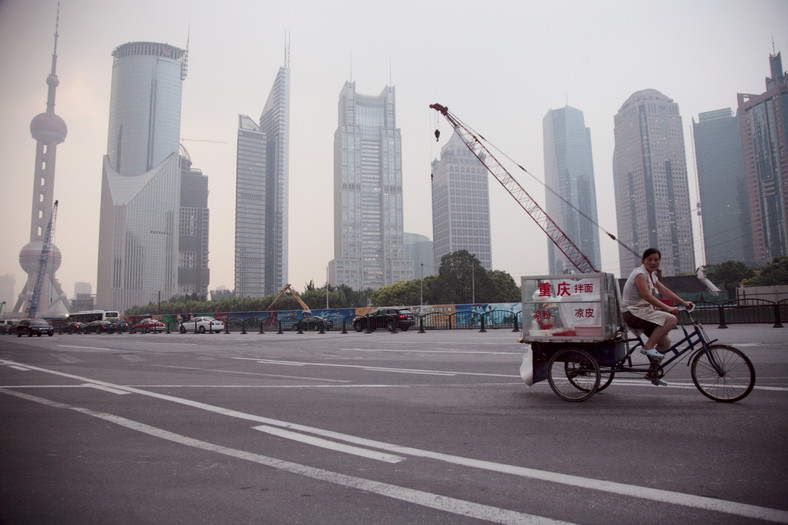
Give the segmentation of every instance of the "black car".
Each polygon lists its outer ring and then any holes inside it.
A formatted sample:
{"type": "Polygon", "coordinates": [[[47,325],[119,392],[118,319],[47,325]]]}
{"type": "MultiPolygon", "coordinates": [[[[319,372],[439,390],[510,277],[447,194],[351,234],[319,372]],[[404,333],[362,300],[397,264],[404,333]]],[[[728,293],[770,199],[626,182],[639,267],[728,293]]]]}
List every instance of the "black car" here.
{"type": "Polygon", "coordinates": [[[23,319],[15,327],[17,336],[20,337],[24,335],[31,337],[35,335],[40,337],[43,333],[49,336],[54,336],[54,329],[45,319],[23,319]]]}
{"type": "Polygon", "coordinates": [[[415,318],[410,310],[400,308],[385,307],[373,309],[365,315],[357,317],[353,320],[353,328],[358,332],[368,329],[373,330],[377,328],[385,328],[388,330],[398,329],[405,331],[415,324],[415,318]]]}
{"type": "Polygon", "coordinates": [[[107,318],[107,320],[110,324],[109,327],[111,332],[115,333],[128,332],[130,328],[130,324],[121,318],[107,318]]]}
{"type": "Polygon", "coordinates": [[[66,323],[63,327],[62,332],[72,334],[77,333],[83,333],[84,330],[87,323],[79,321],[73,321],[66,323]]]}
{"type": "Polygon", "coordinates": [[[331,330],[333,327],[333,321],[330,319],[318,316],[307,316],[309,317],[304,317],[293,324],[291,328],[295,331],[300,329],[301,331],[316,330],[320,330],[321,326],[322,326],[324,330],[331,330]]]}
{"type": "Polygon", "coordinates": [[[110,333],[114,332],[114,328],[111,322],[106,320],[98,320],[90,322],[83,327],[84,333],[110,333]]]}

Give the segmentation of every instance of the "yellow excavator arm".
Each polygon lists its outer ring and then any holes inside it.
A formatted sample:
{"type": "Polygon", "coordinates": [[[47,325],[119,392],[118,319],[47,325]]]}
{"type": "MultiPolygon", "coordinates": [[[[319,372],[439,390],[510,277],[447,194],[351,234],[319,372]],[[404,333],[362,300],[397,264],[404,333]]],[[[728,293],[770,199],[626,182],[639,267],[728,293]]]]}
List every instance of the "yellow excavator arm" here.
{"type": "Polygon", "coordinates": [[[277,296],[267,308],[269,311],[273,306],[285,292],[289,290],[290,294],[294,297],[299,304],[305,312],[310,312],[310,309],[299,296],[296,291],[292,288],[291,284],[287,283],[282,289],[277,296]]]}

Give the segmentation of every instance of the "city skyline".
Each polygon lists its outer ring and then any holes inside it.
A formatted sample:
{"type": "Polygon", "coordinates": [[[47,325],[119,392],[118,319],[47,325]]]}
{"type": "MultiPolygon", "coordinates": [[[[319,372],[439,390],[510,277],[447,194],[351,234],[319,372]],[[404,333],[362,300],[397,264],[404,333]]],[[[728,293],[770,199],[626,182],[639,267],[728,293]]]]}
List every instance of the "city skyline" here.
{"type": "MultiPolygon", "coordinates": [[[[652,88],[667,94],[678,104],[686,126],[701,112],[736,106],[736,93],[761,93],[773,38],[776,49],[785,48],[784,30],[788,7],[784,2],[668,2],[658,11],[648,10],[648,16],[661,22],[642,27],[632,23],[649,8],[632,2],[574,3],[498,2],[473,14],[478,30],[468,34],[441,20],[463,20],[472,4],[463,1],[436,7],[404,1],[385,13],[391,23],[377,30],[355,18],[353,35],[337,30],[348,25],[345,15],[364,3],[346,2],[331,7],[315,2],[296,2],[267,9],[240,0],[222,8],[194,7],[184,1],[140,2],[133,5],[79,0],[62,2],[58,66],[59,86],[57,112],[69,125],[69,140],[58,148],[58,178],[54,197],[60,201],[56,242],[64,257],[58,276],[65,290],[71,290],[75,281],[95,282],[98,240],[100,158],[106,151],[111,50],[129,41],[160,41],[184,48],[190,40],[190,78],[184,87],[181,134],[195,164],[210,175],[211,243],[211,288],[232,287],[235,137],[237,115],[258,106],[281,61],[283,36],[289,31],[292,44],[292,121],[290,181],[290,281],[299,289],[311,279],[320,285],[332,254],[332,234],[303,239],[334,212],[331,198],[332,138],[336,125],[336,93],[349,78],[364,92],[374,92],[387,82],[398,87],[398,126],[402,129],[404,231],[431,235],[429,166],[449,136],[449,128],[426,108],[435,101],[444,104],[534,174],[542,175],[541,119],[548,108],[569,104],[583,109],[592,137],[598,203],[612,200],[613,117],[624,99],[635,91],[652,88]],[[254,22],[265,15],[268,30],[262,38],[254,22]],[[431,135],[437,125],[445,134],[440,144],[431,135]],[[662,35],[659,27],[672,27],[670,36],[662,35]],[[620,46],[622,41],[638,41],[638,46],[620,46]],[[250,51],[240,58],[237,49],[250,51]]],[[[0,4],[0,62],[5,73],[0,80],[3,140],[0,149],[4,161],[3,184],[15,188],[0,201],[0,218],[7,226],[28,215],[32,173],[29,160],[36,146],[29,134],[30,119],[40,111],[46,88],[40,77],[48,69],[57,2],[11,0],[0,4]]],[[[515,277],[547,270],[546,242],[527,216],[494,183],[490,185],[494,265],[515,277]]],[[[25,278],[17,259],[26,233],[10,227],[6,233],[7,253],[0,258],[0,274],[14,274],[18,288],[25,278]]],[[[602,269],[619,274],[617,245],[602,240],[602,269]]],[[[615,233],[615,214],[600,205],[600,225],[615,233]]],[[[694,160],[686,144],[694,208],[694,160]]],[[[543,189],[532,192],[543,203],[543,189]]]]}

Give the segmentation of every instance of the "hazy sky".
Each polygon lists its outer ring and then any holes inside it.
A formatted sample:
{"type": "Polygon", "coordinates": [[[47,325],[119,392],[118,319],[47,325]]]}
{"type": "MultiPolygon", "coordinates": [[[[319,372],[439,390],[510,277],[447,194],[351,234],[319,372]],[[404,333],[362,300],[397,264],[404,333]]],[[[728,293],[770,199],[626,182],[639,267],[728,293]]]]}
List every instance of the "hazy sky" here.
{"type": "MultiPolygon", "coordinates": [[[[355,80],[358,92],[375,96],[390,82],[396,87],[397,125],[402,133],[405,231],[432,236],[430,164],[450,136],[450,127],[427,106],[438,101],[541,179],[543,168],[542,120],[548,110],[568,104],[583,111],[591,133],[600,224],[616,233],[612,176],[613,116],[632,92],[653,87],[678,103],[683,122],[694,210],[696,206],[691,122],[702,112],[736,106],[736,93],[763,93],[771,46],[788,53],[788,0],[539,1],[309,0],[226,0],[222,2],[175,0],[61,0],[56,111],[68,125],[68,138],[58,146],[54,197],[60,201],[55,241],[64,258],[57,276],[70,297],[75,281],[91,281],[95,294],[102,157],[106,152],[112,49],[130,41],[157,41],[185,47],[190,33],[189,72],[183,86],[181,133],[194,165],[209,177],[211,288],[233,286],[236,126],[239,112],[258,119],[279,67],[284,63],[285,34],[290,34],[291,68],[290,205],[290,282],[300,291],[312,278],[319,287],[325,282],[327,263],[333,256],[333,135],[337,125],[337,99],[345,80],[355,80]],[[438,121],[443,134],[439,144],[432,135],[438,121]]],[[[19,251],[29,240],[35,146],[29,131],[30,120],[45,109],[57,0],[0,0],[0,222],[1,226],[0,275],[14,274],[17,295],[27,279],[18,262],[19,251]]],[[[536,225],[494,179],[490,179],[493,266],[516,277],[547,272],[546,239],[536,225]]],[[[603,270],[619,274],[616,244],[602,238],[603,270]]],[[[521,183],[542,203],[544,189],[526,177],[521,183]]]]}

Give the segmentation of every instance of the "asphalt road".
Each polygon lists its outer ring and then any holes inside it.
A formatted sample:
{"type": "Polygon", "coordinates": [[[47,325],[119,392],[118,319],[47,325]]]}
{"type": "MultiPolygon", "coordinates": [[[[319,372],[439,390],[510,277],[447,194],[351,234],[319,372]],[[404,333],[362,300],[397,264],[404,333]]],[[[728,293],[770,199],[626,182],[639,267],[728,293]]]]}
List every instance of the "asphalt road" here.
{"type": "Polygon", "coordinates": [[[754,363],[758,375],[755,391],[738,404],[714,403],[693,387],[687,367],[681,364],[668,373],[669,387],[656,387],[637,376],[616,378],[612,385],[583,404],[559,400],[545,381],[526,389],[518,373],[524,347],[510,330],[376,333],[59,335],[37,338],[0,337],[0,524],[269,523],[273,524],[532,523],[788,523],[788,328],[735,325],[726,330],[709,328],[710,335],[744,350],[754,363]]]}

